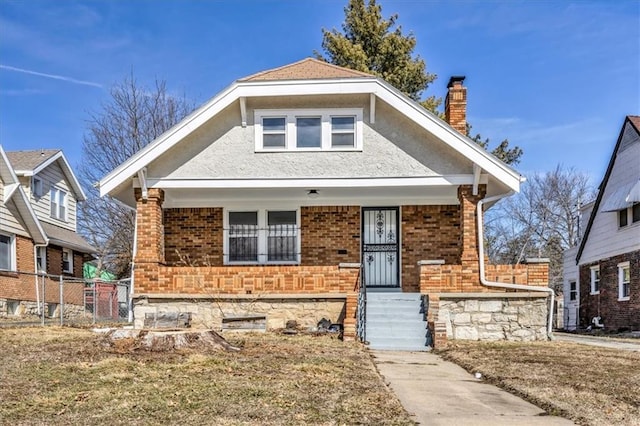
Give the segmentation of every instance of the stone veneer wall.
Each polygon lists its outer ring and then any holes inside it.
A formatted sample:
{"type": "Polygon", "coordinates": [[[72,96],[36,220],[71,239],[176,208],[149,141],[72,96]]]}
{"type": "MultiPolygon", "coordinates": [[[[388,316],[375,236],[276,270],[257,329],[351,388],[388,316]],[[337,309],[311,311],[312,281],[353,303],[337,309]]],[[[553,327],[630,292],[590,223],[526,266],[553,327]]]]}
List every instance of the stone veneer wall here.
{"type": "Polygon", "coordinates": [[[547,340],[547,334],[546,327],[548,311],[548,299],[544,296],[518,296],[510,293],[508,297],[495,296],[490,298],[471,296],[446,298],[442,294],[437,302],[437,322],[444,323],[444,329],[447,339],[466,340],[499,340],[522,341],[547,340]]]}
{"type": "Polygon", "coordinates": [[[134,304],[135,328],[143,328],[144,319],[146,313],[181,312],[192,314],[192,328],[212,328],[218,330],[222,329],[222,318],[230,316],[264,314],[266,317],[268,330],[284,328],[288,320],[296,320],[300,326],[306,328],[315,326],[323,318],[329,319],[333,323],[348,323],[345,319],[346,312],[345,303],[345,297],[325,298],[301,298],[289,297],[285,298],[271,297],[242,298],[226,297],[218,297],[198,300],[190,299],[138,299],[134,304]]]}

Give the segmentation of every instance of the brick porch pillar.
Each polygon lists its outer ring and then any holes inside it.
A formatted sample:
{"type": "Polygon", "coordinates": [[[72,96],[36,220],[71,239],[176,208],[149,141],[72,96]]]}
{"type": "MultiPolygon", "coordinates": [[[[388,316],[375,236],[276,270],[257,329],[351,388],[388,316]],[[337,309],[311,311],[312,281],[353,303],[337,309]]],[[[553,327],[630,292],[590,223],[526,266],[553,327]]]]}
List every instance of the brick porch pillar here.
{"type": "Polygon", "coordinates": [[[164,198],[164,192],[160,189],[149,189],[147,198],[143,199],[140,189],[136,189],[135,194],[137,202],[136,209],[137,220],[136,245],[136,252],[134,260],[135,266],[134,270],[135,292],[140,293],[158,291],[158,266],[164,262],[164,246],[163,215],[162,206],[164,198]]]}
{"type": "Polygon", "coordinates": [[[479,186],[477,195],[473,195],[473,189],[471,185],[461,185],[458,189],[458,197],[460,204],[460,263],[462,266],[462,291],[478,291],[481,287],[479,282],[478,247],[477,219],[476,211],[477,203],[485,196],[486,190],[486,185],[479,186]]]}

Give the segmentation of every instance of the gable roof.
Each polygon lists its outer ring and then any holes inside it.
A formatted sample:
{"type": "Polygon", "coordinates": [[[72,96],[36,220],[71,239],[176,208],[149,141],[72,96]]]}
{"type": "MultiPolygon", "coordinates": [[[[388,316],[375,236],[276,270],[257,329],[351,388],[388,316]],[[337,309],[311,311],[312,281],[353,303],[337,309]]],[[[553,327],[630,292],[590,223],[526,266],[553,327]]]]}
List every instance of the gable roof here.
{"type": "Polygon", "coordinates": [[[32,176],[36,175],[54,162],[58,162],[64,174],[71,186],[78,201],[85,201],[86,197],[82,188],[66,158],[61,150],[57,149],[51,150],[37,150],[11,151],[5,152],[17,176],[32,176]]]}
{"type": "Polygon", "coordinates": [[[20,183],[6,154],[0,144],[0,177],[4,186],[4,205],[11,201],[18,211],[31,237],[36,244],[47,244],[48,240],[46,235],[30,204],[29,200],[20,183]]]}
{"type": "Polygon", "coordinates": [[[577,252],[576,259],[576,263],[579,263],[596,216],[600,209],[606,186],[609,180],[624,134],[628,122],[639,136],[640,134],[640,116],[626,116],[608,165],[603,179],[598,188],[598,194],[590,214],[588,222],[577,252]]]}
{"type": "Polygon", "coordinates": [[[338,66],[313,58],[305,58],[303,60],[283,66],[267,70],[239,79],[240,82],[251,81],[293,80],[331,79],[336,78],[348,78],[371,77],[371,74],[342,67],[338,66]]]}
{"type": "Polygon", "coordinates": [[[99,183],[101,196],[110,195],[140,172],[150,163],[191,134],[224,109],[235,103],[243,115],[245,98],[311,95],[336,95],[369,94],[373,100],[380,99],[475,164],[509,189],[519,192],[520,184],[524,179],[518,172],[492,155],[473,141],[459,132],[385,81],[372,75],[339,67],[309,58],[290,65],[259,73],[237,81],[222,91],[105,176],[99,183]],[[337,77],[328,77],[328,70],[336,69],[337,77]],[[310,68],[317,69],[316,75],[307,73],[310,68]],[[323,76],[316,79],[309,78],[310,75],[323,76]]]}

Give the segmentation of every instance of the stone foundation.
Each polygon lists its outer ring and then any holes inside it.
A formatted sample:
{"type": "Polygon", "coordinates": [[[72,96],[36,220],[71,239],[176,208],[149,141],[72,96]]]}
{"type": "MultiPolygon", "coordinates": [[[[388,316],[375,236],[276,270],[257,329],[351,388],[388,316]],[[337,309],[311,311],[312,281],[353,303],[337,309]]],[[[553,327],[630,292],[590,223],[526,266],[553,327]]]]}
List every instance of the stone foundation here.
{"type": "MultiPolygon", "coordinates": [[[[495,341],[499,340],[522,341],[547,340],[548,299],[544,296],[513,293],[503,293],[502,295],[496,294],[470,295],[449,295],[441,294],[437,302],[436,324],[444,325],[447,340],[474,340],[495,341]]],[[[429,310],[433,309],[430,303],[429,310]]]]}
{"type": "Polygon", "coordinates": [[[225,297],[193,299],[179,298],[160,299],[156,298],[141,298],[134,301],[134,328],[143,328],[145,314],[150,313],[179,312],[188,312],[192,314],[191,324],[193,328],[207,328],[221,331],[223,317],[236,316],[250,314],[264,314],[266,318],[266,325],[268,330],[284,328],[288,320],[295,320],[302,328],[315,327],[322,318],[328,319],[333,323],[343,323],[345,318],[345,303],[346,297],[316,297],[312,298],[298,297],[284,297],[256,298],[229,296],[225,297]]]}
{"type": "MultiPolygon", "coordinates": [[[[40,318],[38,302],[30,301],[19,301],[8,299],[0,299],[0,318],[20,318],[31,317],[40,318]]],[[[85,318],[92,319],[91,312],[86,312],[82,306],[71,304],[65,304],[63,318],[75,320],[85,318]]],[[[45,316],[48,318],[60,318],[60,305],[57,303],[45,303],[45,316]]]]}

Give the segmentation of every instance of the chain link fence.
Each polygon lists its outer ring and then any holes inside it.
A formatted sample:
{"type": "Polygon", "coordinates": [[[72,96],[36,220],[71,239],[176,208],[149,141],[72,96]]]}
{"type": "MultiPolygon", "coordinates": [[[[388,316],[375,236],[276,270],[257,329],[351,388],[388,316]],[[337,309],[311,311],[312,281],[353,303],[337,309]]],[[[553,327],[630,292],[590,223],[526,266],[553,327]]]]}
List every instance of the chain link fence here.
{"type": "Polygon", "coordinates": [[[47,325],[72,325],[93,324],[101,322],[133,322],[130,296],[130,280],[109,281],[100,279],[84,279],[65,276],[8,271],[0,271],[0,325],[36,324],[47,325]]]}

